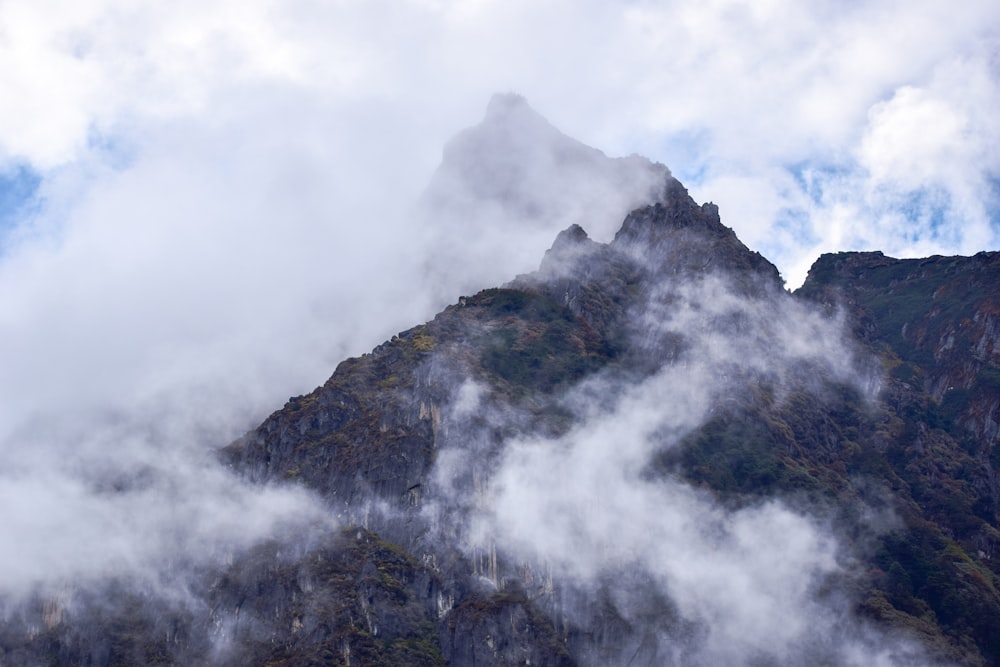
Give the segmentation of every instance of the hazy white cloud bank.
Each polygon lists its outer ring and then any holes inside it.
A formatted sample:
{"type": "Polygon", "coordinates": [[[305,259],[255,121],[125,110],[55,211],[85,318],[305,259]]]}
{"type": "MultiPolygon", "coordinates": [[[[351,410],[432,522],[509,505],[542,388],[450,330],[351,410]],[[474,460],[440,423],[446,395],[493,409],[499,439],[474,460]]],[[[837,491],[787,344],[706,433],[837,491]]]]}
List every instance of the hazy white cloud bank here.
{"type": "MultiPolygon", "coordinates": [[[[61,527],[74,525],[90,539],[122,543],[163,526],[194,526],[178,545],[260,513],[263,535],[273,515],[251,503],[246,488],[188,462],[246,429],[288,397],[320,383],[343,355],[359,353],[455,299],[446,280],[422,281],[434,221],[408,215],[452,134],[479,119],[491,92],[517,90],[564,132],[615,155],[639,152],[668,165],[701,198],[720,202],[724,221],[796,281],[817,252],[842,247],[879,247],[894,253],[975,251],[996,244],[997,94],[995,3],[844,3],[532,2],[179,2],[151,5],[112,0],[73,3],[17,0],[0,4],[0,169],[9,184],[24,174],[33,185],[0,202],[0,447],[9,466],[0,475],[0,532],[15,536],[0,548],[0,561],[26,578],[64,571],[38,555],[67,545],[61,527]],[[180,519],[138,510],[147,491],[133,490],[134,505],[94,490],[95,469],[132,471],[145,465],[158,470],[146,488],[166,488],[180,519]],[[215,499],[221,518],[190,523],[189,513],[215,499]],[[181,498],[192,479],[200,479],[198,505],[181,498]]],[[[444,268],[458,285],[474,285],[535,266],[549,240],[540,232],[531,247],[519,246],[444,268]]],[[[469,238],[504,240],[497,217],[467,220],[469,238]]]]}
{"type": "MultiPolygon", "coordinates": [[[[795,283],[818,252],[843,247],[879,247],[893,253],[970,252],[997,244],[997,157],[987,148],[997,141],[997,31],[1000,15],[993,2],[971,0],[958,7],[930,2],[819,3],[665,2],[508,2],[178,3],[156,8],[110,1],[75,3],[71,10],[39,3],[7,3],[1,11],[3,63],[0,82],[10,94],[0,112],[0,155],[45,169],[87,157],[102,140],[132,133],[142,148],[152,120],[179,119],[207,129],[220,129],[236,114],[251,117],[277,95],[337,118],[335,125],[300,134],[313,144],[329,143],[339,132],[371,150],[387,149],[374,172],[353,168],[352,181],[374,183],[391,174],[410,195],[428,173],[446,137],[478,116],[490,92],[517,89],[566,133],[614,154],[639,152],[670,166],[702,198],[720,202],[725,218],[751,245],[771,256],[795,283]],[[925,189],[934,191],[916,212],[906,204],[925,189]]],[[[255,142],[297,114],[287,111],[258,116],[242,142],[255,142]]],[[[340,146],[332,161],[347,169],[354,162],[340,146]]],[[[286,150],[279,141],[271,155],[286,150]]]]}
{"type": "Polygon", "coordinates": [[[994,143],[1000,126],[994,113],[998,90],[996,8],[985,2],[962,3],[961,8],[921,3],[904,7],[896,3],[768,3],[751,5],[724,2],[692,7],[640,3],[629,16],[639,60],[671,57],[661,70],[645,72],[641,113],[647,127],[658,127],[665,142],[664,159],[700,198],[720,202],[724,219],[752,246],[773,259],[794,284],[800,281],[818,252],[877,247],[895,254],[974,252],[997,245],[998,159],[986,148],[994,143]],[[915,194],[934,193],[912,208],[915,194]]]}

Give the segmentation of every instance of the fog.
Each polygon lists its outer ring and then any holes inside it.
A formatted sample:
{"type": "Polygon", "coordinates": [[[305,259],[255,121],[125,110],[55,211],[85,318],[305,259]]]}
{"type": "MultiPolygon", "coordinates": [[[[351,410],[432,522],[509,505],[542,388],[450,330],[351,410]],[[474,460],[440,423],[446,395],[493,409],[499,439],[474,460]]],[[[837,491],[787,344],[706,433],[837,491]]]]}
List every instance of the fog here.
{"type": "MultiPolygon", "coordinates": [[[[192,577],[273,536],[298,543],[335,526],[321,500],[299,488],[250,486],[216,463],[213,451],[255,425],[286,398],[323,381],[337,360],[424,319],[457,297],[535,268],[558,231],[575,222],[593,228],[598,241],[609,241],[630,209],[659,196],[667,168],[638,157],[615,160],[568,138],[530,109],[521,97],[504,94],[489,102],[483,123],[456,136],[426,191],[386,202],[367,191],[330,199],[303,196],[286,212],[287,191],[305,187],[315,155],[307,147],[287,165],[293,176],[277,179],[249,154],[234,152],[227,174],[243,196],[213,203],[216,173],[176,168],[172,152],[148,152],[98,185],[100,197],[79,182],[88,175],[67,175],[59,195],[73,201],[73,224],[57,236],[27,235],[1,266],[7,291],[5,366],[4,401],[13,408],[2,422],[7,465],[0,476],[4,529],[19,537],[0,546],[3,595],[9,602],[35,592],[50,597],[116,579],[174,604],[199,604],[192,577]],[[324,225],[327,219],[358,220],[357,225],[324,225]],[[121,225],[123,209],[143,224],[121,225]]],[[[849,581],[851,558],[825,520],[777,500],[732,510],[672,475],[650,474],[653,457],[681,441],[728,401],[764,382],[780,401],[787,388],[812,390],[821,401],[825,382],[846,383],[873,398],[879,385],[871,364],[845,343],[842,319],[810,310],[779,288],[748,293],[723,272],[679,279],[656,286],[628,316],[633,348],[654,359],[683,339],[674,360],[638,381],[598,374],[566,395],[559,405],[578,421],[557,437],[532,435],[523,414],[489,402],[489,390],[468,382],[455,389],[434,476],[441,495],[423,510],[439,536],[458,539],[473,564],[498,551],[504,568],[526,564],[553,580],[548,610],[582,626],[593,620],[596,601],[610,594],[617,614],[632,626],[634,642],[597,660],[626,662],[627,652],[670,664],[752,664],[759,660],[790,664],[819,656],[833,664],[894,664],[925,660],[916,644],[877,632],[851,616],[851,596],[838,594],[836,581],[849,581]],[[524,433],[497,444],[482,434],[497,424],[524,433]],[[650,613],[651,597],[663,606],[669,613],[650,613]]],[[[486,585],[501,585],[497,565],[480,567],[486,585]]]]}
{"type": "MultiPolygon", "coordinates": [[[[499,95],[489,105],[483,123],[457,136],[426,191],[388,202],[373,192],[334,191],[327,200],[310,185],[325,171],[321,149],[306,145],[279,164],[262,165],[264,147],[245,147],[225,156],[227,171],[181,168],[175,145],[147,151],[127,168],[82,188],[77,173],[52,186],[73,203],[73,222],[57,238],[29,230],[0,266],[5,305],[1,432],[6,464],[0,482],[6,509],[1,528],[19,537],[0,546],[0,591],[13,596],[74,582],[99,582],[112,574],[164,589],[182,585],[192,569],[221,561],[267,537],[330,527],[322,501],[300,489],[251,487],[220,467],[213,452],[253,427],[288,398],[322,383],[342,357],[364,352],[399,331],[427,319],[463,292],[472,292],[533,268],[561,227],[585,218],[604,224],[608,235],[630,209],[649,198],[665,168],[638,158],[616,161],[561,134],[516,96],[499,95]],[[472,155],[490,167],[480,174],[462,169],[472,155]],[[219,201],[212,192],[234,189],[242,195],[219,201]]],[[[231,151],[240,130],[203,136],[197,150],[231,151]]]]}
{"type": "Polygon", "coordinates": [[[5,499],[4,530],[19,538],[3,541],[0,558],[5,564],[2,587],[7,591],[69,577],[98,577],[109,572],[159,577],[158,568],[175,559],[217,558],[221,549],[239,548],[271,534],[282,522],[315,520],[320,505],[301,491],[262,491],[247,487],[219,469],[211,453],[257,423],[284,400],[321,382],[348,351],[358,352],[423,313],[412,299],[395,298],[385,318],[386,299],[402,286],[377,268],[397,263],[398,246],[383,247],[380,233],[359,224],[354,232],[323,225],[329,219],[348,215],[349,206],[339,199],[320,200],[308,185],[322,170],[308,145],[276,164],[264,145],[233,152],[242,128],[192,138],[186,126],[185,147],[220,152],[228,167],[197,167],[196,157],[180,155],[166,127],[162,145],[149,147],[124,170],[97,174],[67,173],[50,185],[52,201],[64,202],[72,214],[46,207],[0,265],[3,335],[0,434],[6,463],[0,481],[5,499]],[[329,259],[345,257],[344,248],[370,248],[349,264],[329,259]],[[219,197],[214,194],[232,188],[239,196],[219,197]]]}
{"type": "MultiPolygon", "coordinates": [[[[659,370],[643,379],[613,371],[596,374],[558,400],[559,407],[576,417],[565,434],[539,435],[520,410],[498,399],[492,389],[469,380],[457,388],[441,429],[447,433],[434,475],[442,498],[424,511],[439,530],[465,544],[466,553],[489,587],[520,578],[534,601],[563,622],[593,630],[618,620],[624,627],[603,653],[581,654],[583,664],[794,664],[877,665],[932,664],[914,638],[895,637],[853,616],[856,544],[840,537],[826,511],[785,499],[760,500],[734,507],[675,473],[656,468],[657,457],[677,446],[698,427],[756,391],[773,391],[779,404],[788,391],[811,392],[813,401],[826,401],[827,383],[845,383],[873,402],[880,386],[877,365],[850,344],[840,315],[822,313],[778,290],[751,297],[725,271],[677,277],[660,285],[628,316],[634,344],[651,355],[680,346],[675,358],[659,355],[659,370]],[[498,444],[492,433],[509,434],[498,444]]],[[[891,513],[872,509],[869,530],[883,530],[895,524],[891,513]]]]}
{"type": "MultiPolygon", "coordinates": [[[[893,3],[742,6],[732,3],[469,2],[345,3],[182,2],[153,8],[98,0],[74,3],[8,2],[0,10],[0,342],[0,533],[0,596],[100,579],[110,572],[154,583],[182,574],[176,560],[214,562],[290,526],[324,521],[321,503],[302,491],[250,488],[217,467],[212,452],[258,423],[287,399],[322,383],[344,356],[360,354],[464,295],[533,269],[558,231],[578,221],[599,241],[606,240],[666,163],[700,200],[720,202],[726,224],[775,261],[793,287],[823,250],[878,248],[899,256],[977,251],[997,245],[997,114],[995,2],[969,2],[961,11],[924,1],[901,10],[893,3]],[[484,178],[522,189],[513,196],[475,189],[475,173],[449,160],[448,138],[477,122],[494,92],[523,92],[555,126],[623,161],[611,164],[564,138],[556,138],[529,112],[514,124],[528,134],[488,135],[470,159],[508,160],[484,178]]],[[[712,390],[694,387],[690,420],[700,417],[712,390]]],[[[642,431],[621,436],[639,449],[629,466],[642,459],[642,431]]],[[[717,366],[694,365],[692,372],[716,373],[717,366]]],[[[511,449],[529,460],[529,442],[511,449]]]]}

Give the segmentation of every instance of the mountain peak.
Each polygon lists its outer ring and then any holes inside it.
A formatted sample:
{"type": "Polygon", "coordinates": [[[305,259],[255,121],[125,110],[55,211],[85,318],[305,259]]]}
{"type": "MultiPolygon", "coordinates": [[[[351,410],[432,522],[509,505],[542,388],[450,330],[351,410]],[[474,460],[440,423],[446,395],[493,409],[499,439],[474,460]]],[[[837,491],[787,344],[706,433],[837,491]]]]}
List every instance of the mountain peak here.
{"type": "Polygon", "coordinates": [[[513,92],[506,93],[497,93],[492,96],[487,106],[486,115],[486,121],[495,121],[504,119],[506,116],[527,111],[538,115],[530,106],[524,96],[513,92]]]}
{"type": "Polygon", "coordinates": [[[427,280],[441,284],[441,291],[470,292],[508,280],[510,275],[532,271],[537,265],[531,260],[541,255],[559,232],[574,224],[584,228],[596,242],[609,242],[628,212],[661,199],[667,167],[638,156],[614,158],[566,135],[530,106],[525,98],[512,92],[492,96],[481,122],[458,133],[445,146],[441,163],[422,199],[422,216],[434,221],[425,228],[433,229],[432,254],[425,263],[427,280]]]}
{"type": "MultiPolygon", "coordinates": [[[[616,210],[616,224],[628,210],[656,200],[664,177],[670,173],[664,166],[639,157],[611,158],[600,151],[564,134],[533,108],[523,96],[515,93],[497,93],[489,101],[483,121],[461,132],[446,144],[441,164],[428,190],[428,199],[452,207],[464,205],[482,209],[483,204],[497,204],[520,219],[547,220],[560,217],[557,212],[579,208],[600,211],[602,201],[609,201],[616,210]],[[628,208],[622,211],[620,200],[627,200],[628,208]]],[[[591,221],[582,220],[593,232],[591,221]]]]}
{"type": "MultiPolygon", "coordinates": [[[[453,275],[488,283],[487,266],[511,273],[555,236],[537,271],[459,299],[429,321],[401,332],[362,357],[344,360],[320,388],[290,401],[219,454],[233,472],[270,490],[284,483],[319,496],[325,517],[300,534],[294,525],[277,526],[272,539],[242,548],[227,534],[185,541],[212,552],[206,560],[170,558],[159,579],[116,577],[48,586],[16,606],[1,594],[0,664],[330,664],[498,665],[717,664],[857,664],[859,654],[876,664],[1000,665],[1000,299],[1000,253],[896,260],[877,252],[822,255],[797,293],[784,292],[775,266],[743,245],[712,203],[698,204],[666,168],[636,157],[615,160],[562,134],[515,93],[492,98],[483,121],[452,141],[425,204],[435,218],[435,267],[451,294],[471,293],[453,275]]],[[[94,491],[126,505],[153,500],[117,483],[94,491]]]]}
{"type": "Polygon", "coordinates": [[[574,246],[584,241],[589,240],[589,237],[585,230],[578,224],[572,224],[566,229],[559,233],[555,240],[551,249],[558,250],[567,247],[574,246]]]}
{"type": "Polygon", "coordinates": [[[682,272],[700,273],[707,269],[722,269],[732,274],[748,278],[753,275],[760,279],[751,282],[771,288],[780,288],[782,284],[779,272],[773,264],[757,252],[752,251],[741,242],[733,230],[721,222],[718,207],[713,203],[697,204],[683,185],[668,173],[664,183],[660,200],[653,204],[632,211],[623,222],[611,245],[643,258],[648,265],[671,274],[682,272]]]}

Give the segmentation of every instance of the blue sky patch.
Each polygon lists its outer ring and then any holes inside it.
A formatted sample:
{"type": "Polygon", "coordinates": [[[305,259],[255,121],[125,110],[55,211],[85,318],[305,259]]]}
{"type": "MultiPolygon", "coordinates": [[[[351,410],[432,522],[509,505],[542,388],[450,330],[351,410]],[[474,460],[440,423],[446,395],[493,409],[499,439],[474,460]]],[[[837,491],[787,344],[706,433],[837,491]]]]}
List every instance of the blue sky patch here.
{"type": "Polygon", "coordinates": [[[690,129],[672,133],[666,142],[661,145],[658,152],[675,177],[689,187],[701,185],[704,181],[707,174],[708,160],[710,153],[710,139],[709,132],[705,129],[690,129]]]}
{"type": "Polygon", "coordinates": [[[805,194],[816,204],[821,204],[825,193],[825,185],[831,181],[838,181],[848,176],[852,170],[847,165],[808,160],[787,165],[786,169],[805,194]]]}
{"type": "Polygon", "coordinates": [[[31,206],[35,199],[41,180],[40,174],[26,166],[19,165],[0,172],[0,239],[6,236],[17,224],[19,219],[26,209],[31,206]]]}
{"type": "MultiPolygon", "coordinates": [[[[820,242],[821,238],[812,226],[809,212],[798,208],[785,207],[778,211],[774,224],[775,231],[792,239],[799,245],[814,245],[820,242]]],[[[779,254],[782,249],[782,243],[778,241],[775,245],[775,253],[779,254]]]]}

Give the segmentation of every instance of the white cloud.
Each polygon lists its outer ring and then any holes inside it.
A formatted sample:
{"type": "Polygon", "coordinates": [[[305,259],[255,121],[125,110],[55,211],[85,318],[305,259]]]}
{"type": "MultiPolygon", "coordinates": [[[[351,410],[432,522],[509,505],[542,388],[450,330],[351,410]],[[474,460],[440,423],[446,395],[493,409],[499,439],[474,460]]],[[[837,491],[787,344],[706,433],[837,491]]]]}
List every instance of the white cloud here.
{"type": "Polygon", "coordinates": [[[498,580],[511,571],[547,572],[555,587],[527,587],[543,609],[551,596],[562,617],[584,624],[604,582],[616,589],[612,612],[602,607],[603,618],[618,617],[642,643],[634,647],[618,636],[619,656],[582,655],[583,664],[616,664],[643,651],[643,659],[665,664],[926,664],[916,643],[897,641],[853,618],[850,601],[820,592],[833,576],[844,573],[850,558],[822,520],[801,514],[780,501],[763,502],[736,510],[725,508],[710,491],[696,489],[672,473],[650,470],[658,454],[674,447],[728,401],[738,400],[768,376],[780,401],[785,390],[807,388],[819,378],[855,384],[868,397],[875,393],[866,372],[842,339],[842,322],[824,317],[783,294],[754,299],[733,291],[725,276],[712,275],[683,284],[667,283],[636,313],[631,328],[647,344],[680,336],[685,341],[677,358],[643,380],[597,375],[565,399],[565,406],[579,418],[568,432],[556,437],[514,435],[500,444],[481,433],[518,433],[517,416],[487,402],[470,411],[469,401],[488,397],[488,390],[462,385],[450,410],[444,410],[443,429],[451,433],[439,455],[435,479],[443,496],[427,513],[451,512],[438,528],[459,533],[474,564],[481,553],[499,554],[500,565],[483,573],[498,580]],[[663,612],[649,619],[640,611],[657,592],[672,602],[676,621],[663,612]],[[573,606],[573,590],[585,591],[580,609],[573,606]],[[646,582],[636,590],[626,585],[630,577],[646,582]],[[666,646],[681,653],[673,659],[665,657],[666,646]]]}
{"type": "MultiPolygon", "coordinates": [[[[663,66],[642,79],[643,124],[667,138],[663,160],[690,184],[697,198],[719,202],[724,221],[777,263],[793,286],[802,281],[806,264],[822,251],[877,248],[907,256],[931,246],[938,252],[968,252],[998,245],[996,223],[983,214],[997,207],[996,160],[983,154],[1000,125],[992,113],[999,83],[994,62],[996,10],[987,3],[970,3],[961,10],[921,3],[902,11],[892,3],[809,5],[776,2],[751,10],[738,3],[717,2],[711,9],[686,7],[675,13],[658,4],[641,5],[632,15],[633,34],[645,56],[663,66]],[[948,101],[927,111],[938,125],[925,140],[945,141],[943,126],[958,120],[965,125],[957,142],[947,144],[947,164],[958,167],[941,186],[947,196],[962,202],[944,214],[945,232],[931,244],[915,244],[914,236],[925,237],[932,232],[914,219],[910,236],[879,221],[885,209],[903,210],[911,193],[896,182],[889,184],[868,172],[862,147],[869,143],[877,113],[900,90],[924,89],[928,98],[948,101]],[[812,166],[835,168],[822,178],[825,196],[809,203],[803,188],[785,188],[786,175],[812,166]],[[691,128],[702,128],[698,163],[688,166],[670,160],[671,136],[690,136],[691,128]],[[845,200],[854,200],[850,235],[835,237],[822,221],[845,200]],[[776,234],[776,221],[789,209],[800,213],[799,238],[776,234]],[[883,186],[878,198],[864,198],[877,181],[883,186]]],[[[906,170],[918,179],[938,176],[948,168],[940,163],[934,173],[914,173],[910,162],[906,170]]],[[[880,144],[871,159],[885,162],[880,144]]],[[[688,156],[680,145],[677,155],[688,156]]]]}
{"type": "MultiPolygon", "coordinates": [[[[425,289],[419,258],[426,237],[404,213],[426,183],[448,137],[478,119],[492,91],[518,90],[560,129],[613,155],[641,152],[672,167],[698,198],[720,203],[724,222],[777,262],[794,285],[817,253],[842,247],[880,247],[894,253],[973,251],[996,245],[998,99],[994,2],[893,4],[688,2],[311,2],[223,1],[138,4],[116,0],[65,2],[15,0],[0,4],[0,168],[21,164],[40,174],[39,200],[5,236],[0,261],[0,442],[25,471],[67,482],[22,509],[41,521],[78,490],[82,473],[45,471],[82,443],[87,465],[118,460],[114,441],[91,441],[83,426],[107,418],[188,426],[167,438],[127,447],[127,462],[148,456],[151,447],[198,453],[256,422],[267,410],[321,382],[343,355],[365,350],[459,296],[425,289]],[[910,191],[942,187],[942,214],[928,217],[905,209],[910,191]],[[812,186],[801,185],[795,174],[812,171],[812,186]]],[[[468,269],[504,275],[507,264],[494,259],[468,269]]],[[[7,516],[8,533],[23,535],[23,520],[7,516]]],[[[0,477],[15,494],[25,478],[0,477]]]]}
{"type": "Polygon", "coordinates": [[[870,124],[860,150],[861,164],[868,169],[876,185],[895,184],[906,189],[918,189],[927,185],[936,186],[949,174],[954,172],[956,157],[966,152],[966,122],[947,101],[931,98],[925,91],[909,87],[903,87],[895,93],[891,100],[877,104],[870,110],[870,124]]]}

